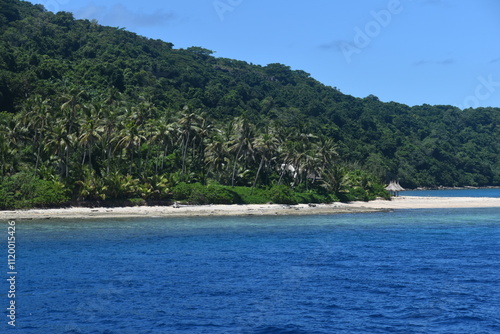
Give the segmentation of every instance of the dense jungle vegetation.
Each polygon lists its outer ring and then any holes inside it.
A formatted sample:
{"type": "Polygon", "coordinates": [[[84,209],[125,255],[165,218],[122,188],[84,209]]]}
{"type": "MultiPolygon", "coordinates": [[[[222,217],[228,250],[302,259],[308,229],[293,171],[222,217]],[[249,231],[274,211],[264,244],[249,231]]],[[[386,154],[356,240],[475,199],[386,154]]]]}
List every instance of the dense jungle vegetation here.
{"type": "Polygon", "coordinates": [[[365,200],[388,195],[383,189],[384,182],[397,178],[404,187],[433,186],[475,186],[500,185],[499,130],[500,108],[484,108],[461,110],[455,107],[426,105],[411,107],[394,102],[384,103],[374,96],[355,98],[318,82],[303,71],[294,71],[282,64],[254,65],[243,61],[214,57],[212,51],[199,47],[177,49],[170,43],[146,38],[119,28],[101,26],[95,21],[77,20],[68,12],[50,13],[41,6],[17,0],[0,0],[0,208],[61,205],[70,201],[127,201],[133,204],[160,201],[182,200],[194,203],[259,203],[271,201],[278,203],[316,202],[360,199],[365,200]]]}

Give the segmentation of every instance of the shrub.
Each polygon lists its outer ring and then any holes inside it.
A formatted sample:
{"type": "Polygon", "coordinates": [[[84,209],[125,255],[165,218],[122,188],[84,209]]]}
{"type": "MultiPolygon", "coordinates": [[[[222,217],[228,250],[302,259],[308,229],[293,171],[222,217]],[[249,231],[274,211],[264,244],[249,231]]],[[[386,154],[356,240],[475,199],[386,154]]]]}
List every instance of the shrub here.
{"type": "Polygon", "coordinates": [[[240,186],[241,187],[235,187],[231,189],[238,195],[239,199],[239,203],[244,204],[263,204],[267,203],[271,201],[268,190],[261,188],[257,188],[251,189],[253,188],[240,186]]]}
{"type": "Polygon", "coordinates": [[[27,173],[22,172],[11,176],[3,178],[0,188],[0,209],[25,209],[35,207],[44,207],[59,206],[69,201],[68,192],[66,188],[61,182],[53,180],[44,180],[27,173]]]}
{"type": "Polygon", "coordinates": [[[234,204],[242,202],[240,196],[229,187],[225,186],[215,185],[210,185],[204,189],[206,193],[206,198],[208,203],[219,204],[234,204]]]}
{"type": "Polygon", "coordinates": [[[172,190],[172,194],[174,199],[180,201],[187,200],[190,198],[194,185],[192,184],[188,184],[184,182],[179,182],[172,190]]]}
{"type": "Polygon", "coordinates": [[[389,200],[391,199],[391,197],[390,193],[386,190],[385,189],[384,185],[383,185],[379,183],[372,186],[369,193],[370,193],[370,200],[374,200],[378,197],[380,197],[384,199],[389,200]]]}
{"type": "Polygon", "coordinates": [[[8,190],[3,184],[1,187],[0,185],[0,209],[10,209],[15,208],[15,202],[14,198],[13,193],[8,190]]]}
{"type": "Polygon", "coordinates": [[[329,203],[339,199],[336,198],[336,197],[328,194],[316,192],[317,191],[309,191],[301,193],[296,193],[295,197],[299,203],[329,203]]]}
{"type": "Polygon", "coordinates": [[[292,189],[285,185],[276,185],[271,188],[269,192],[270,198],[272,202],[280,204],[297,204],[297,200],[296,200],[292,189]]]}
{"type": "Polygon", "coordinates": [[[362,188],[358,187],[351,187],[353,188],[349,188],[342,192],[338,192],[338,196],[342,202],[363,201],[369,201],[370,197],[366,191],[362,188]]]}
{"type": "Polygon", "coordinates": [[[228,187],[215,184],[206,186],[204,186],[199,183],[188,184],[183,182],[173,188],[172,192],[175,200],[186,201],[192,204],[231,204],[240,203],[241,199],[239,195],[228,187]]]}
{"type": "Polygon", "coordinates": [[[146,205],[146,201],[144,199],[140,198],[132,198],[127,200],[127,203],[132,206],[142,206],[146,205]]]}
{"type": "Polygon", "coordinates": [[[59,205],[69,200],[65,186],[61,183],[57,181],[39,180],[35,182],[35,187],[33,195],[32,204],[33,206],[37,206],[45,207],[59,205]]]}

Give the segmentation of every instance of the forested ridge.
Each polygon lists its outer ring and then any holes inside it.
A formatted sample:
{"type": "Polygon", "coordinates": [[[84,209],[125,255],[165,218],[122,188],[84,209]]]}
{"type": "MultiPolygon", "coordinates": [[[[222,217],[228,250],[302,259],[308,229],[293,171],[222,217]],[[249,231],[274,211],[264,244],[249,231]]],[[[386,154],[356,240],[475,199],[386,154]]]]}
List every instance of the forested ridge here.
{"type": "Polygon", "coordinates": [[[199,47],[177,49],[170,43],[146,38],[120,28],[100,26],[97,21],[77,20],[68,12],[50,13],[41,6],[17,0],[0,0],[0,149],[1,167],[0,208],[55,204],[73,200],[107,200],[134,199],[138,201],[179,199],[194,202],[256,202],[268,200],[284,202],[367,199],[385,195],[382,183],[398,179],[404,187],[433,186],[475,186],[500,185],[499,130],[500,108],[459,109],[455,107],[426,105],[411,107],[394,102],[384,103],[374,96],[355,98],[318,82],[305,72],[293,70],[283,64],[255,65],[243,61],[214,57],[212,51],[199,47]]]}

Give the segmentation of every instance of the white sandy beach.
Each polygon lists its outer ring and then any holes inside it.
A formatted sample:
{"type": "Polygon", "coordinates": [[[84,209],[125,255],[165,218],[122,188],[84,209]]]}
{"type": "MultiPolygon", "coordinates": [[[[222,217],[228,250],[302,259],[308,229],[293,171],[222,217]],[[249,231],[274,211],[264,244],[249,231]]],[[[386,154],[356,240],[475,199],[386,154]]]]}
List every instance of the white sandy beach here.
{"type": "Polygon", "coordinates": [[[341,213],[362,212],[375,212],[381,210],[374,208],[361,208],[350,205],[340,203],[338,204],[315,204],[310,206],[306,204],[294,205],[262,204],[240,205],[182,205],[177,208],[170,206],[151,206],[129,207],[103,208],[78,208],[78,207],[58,209],[41,209],[10,211],[0,211],[0,220],[14,219],[19,220],[67,219],[108,218],[158,217],[187,217],[210,216],[250,216],[254,215],[258,216],[269,215],[296,215],[341,213]]]}
{"type": "Polygon", "coordinates": [[[407,196],[393,197],[391,201],[379,200],[368,202],[354,202],[347,205],[357,206],[365,208],[396,209],[410,209],[443,208],[475,208],[500,207],[500,198],[478,197],[427,197],[407,196]]]}
{"type": "Polygon", "coordinates": [[[105,208],[83,208],[43,209],[8,211],[0,211],[0,220],[7,220],[11,219],[22,220],[71,219],[112,218],[157,217],[233,216],[292,215],[326,214],[347,213],[357,213],[383,211],[388,211],[398,209],[452,208],[467,208],[500,207],[500,198],[438,197],[407,197],[401,196],[388,201],[384,200],[377,200],[369,202],[336,203],[332,204],[316,204],[310,205],[306,204],[294,205],[263,204],[241,205],[215,205],[193,206],[184,205],[177,208],[170,206],[152,206],[105,208]]]}

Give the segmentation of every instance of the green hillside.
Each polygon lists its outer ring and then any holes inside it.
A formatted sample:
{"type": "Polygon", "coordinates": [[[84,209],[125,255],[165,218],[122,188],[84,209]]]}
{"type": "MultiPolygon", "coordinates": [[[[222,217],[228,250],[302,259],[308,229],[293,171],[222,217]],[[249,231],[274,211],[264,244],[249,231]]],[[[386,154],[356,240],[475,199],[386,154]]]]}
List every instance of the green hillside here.
{"type": "Polygon", "coordinates": [[[279,202],[367,199],[382,195],[381,184],[397,178],[404,187],[431,186],[475,186],[500,185],[499,130],[500,108],[486,108],[462,110],[455,107],[426,105],[411,107],[393,102],[383,104],[374,95],[360,100],[322,84],[303,71],[293,71],[283,64],[255,65],[243,61],[214,57],[212,51],[197,47],[176,50],[171,43],[145,38],[119,28],[101,26],[95,21],[75,20],[69,12],[50,13],[41,6],[15,0],[0,0],[0,167],[0,207],[7,207],[55,204],[70,200],[116,200],[134,198],[138,201],[183,199],[194,202],[239,202],[273,200],[279,202]],[[211,198],[214,192],[220,193],[223,198],[211,198]]]}

